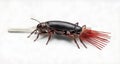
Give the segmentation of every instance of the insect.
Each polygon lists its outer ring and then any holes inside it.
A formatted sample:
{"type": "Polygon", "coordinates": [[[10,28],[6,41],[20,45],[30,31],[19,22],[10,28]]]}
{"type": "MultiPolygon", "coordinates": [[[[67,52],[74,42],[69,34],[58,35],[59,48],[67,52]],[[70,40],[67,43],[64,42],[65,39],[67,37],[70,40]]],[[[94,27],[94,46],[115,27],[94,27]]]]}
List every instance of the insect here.
{"type": "Polygon", "coordinates": [[[88,47],[84,44],[87,43],[89,43],[93,45],[99,49],[101,50],[109,41],[108,39],[111,37],[107,34],[111,34],[107,32],[93,30],[89,28],[86,27],[86,25],[83,25],[81,28],[78,24],[78,23],[73,24],[73,23],[62,21],[57,21],[53,20],[55,21],[50,21],[42,22],[40,23],[39,21],[33,18],[31,18],[31,19],[39,22],[39,23],[36,27],[36,29],[32,32],[31,33],[28,37],[29,38],[33,33],[37,34],[37,36],[35,40],[34,40],[35,42],[38,38],[40,34],[48,34],[48,39],[46,43],[46,45],[47,45],[49,41],[54,34],[59,35],[63,35],[69,37],[73,39],[75,44],[76,44],[78,48],[80,48],[76,40],[76,38],[80,38],[79,39],[82,45],[86,48],[88,47]]]}

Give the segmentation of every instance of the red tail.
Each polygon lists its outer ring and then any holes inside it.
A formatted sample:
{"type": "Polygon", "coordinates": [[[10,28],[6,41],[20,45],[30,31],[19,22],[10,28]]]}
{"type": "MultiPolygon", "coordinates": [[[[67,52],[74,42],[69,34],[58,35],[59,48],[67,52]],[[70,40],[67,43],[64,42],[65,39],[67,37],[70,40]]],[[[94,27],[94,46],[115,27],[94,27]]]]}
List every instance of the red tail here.
{"type": "Polygon", "coordinates": [[[111,34],[107,32],[98,31],[89,29],[88,27],[87,29],[85,24],[82,28],[82,32],[81,32],[79,37],[81,41],[82,42],[86,42],[90,43],[96,47],[101,50],[104,46],[105,48],[106,43],[110,42],[109,41],[108,39],[110,39],[110,36],[107,34],[111,34]]]}

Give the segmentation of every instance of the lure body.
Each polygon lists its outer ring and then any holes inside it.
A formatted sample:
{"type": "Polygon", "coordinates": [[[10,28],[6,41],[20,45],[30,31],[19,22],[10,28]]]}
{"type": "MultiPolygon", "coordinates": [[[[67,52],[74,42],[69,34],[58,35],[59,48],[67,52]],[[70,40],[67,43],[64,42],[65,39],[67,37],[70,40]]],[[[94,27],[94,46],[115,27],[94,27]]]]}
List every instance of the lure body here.
{"type": "Polygon", "coordinates": [[[80,33],[82,28],[76,24],[68,23],[70,22],[60,21],[48,21],[46,22],[49,28],[50,29],[56,30],[59,31],[63,32],[61,31],[67,32],[68,31],[73,34],[76,33],[74,34],[79,34],[80,33]]]}
{"type": "MultiPolygon", "coordinates": [[[[106,44],[103,42],[109,42],[107,41],[109,40],[105,39],[110,37],[106,34],[107,32],[96,31],[94,30],[88,29],[87,30],[86,25],[82,26],[83,27],[78,26],[78,23],[74,24],[69,22],[62,21],[58,21],[54,20],[56,21],[49,21],[43,22],[38,24],[36,28],[28,37],[30,37],[33,33],[37,33],[37,36],[35,40],[34,40],[35,42],[38,38],[40,34],[46,34],[47,33],[49,37],[48,36],[48,40],[46,44],[46,46],[51,38],[51,36],[55,34],[60,35],[64,35],[69,37],[73,39],[78,48],[80,48],[76,40],[76,38],[79,38],[80,42],[82,43],[85,48],[87,48],[85,44],[84,43],[84,42],[88,42],[92,44],[97,47],[97,48],[101,50],[101,48],[103,48],[106,44]],[[102,38],[98,36],[106,37],[106,38],[102,38]]],[[[32,19],[35,20],[37,19],[32,19]]]]}

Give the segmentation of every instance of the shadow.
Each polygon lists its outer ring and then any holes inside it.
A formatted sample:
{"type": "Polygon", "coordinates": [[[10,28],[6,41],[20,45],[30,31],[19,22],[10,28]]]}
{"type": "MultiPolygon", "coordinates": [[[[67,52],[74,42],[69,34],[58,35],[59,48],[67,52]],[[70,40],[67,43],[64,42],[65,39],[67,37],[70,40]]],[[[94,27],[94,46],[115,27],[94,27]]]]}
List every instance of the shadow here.
{"type": "Polygon", "coordinates": [[[70,42],[71,40],[72,42],[72,39],[63,35],[54,35],[53,38],[59,40],[65,40],[70,42]]]}
{"type": "MultiPolygon", "coordinates": [[[[55,35],[52,35],[51,39],[64,40],[70,42],[74,39],[72,39],[63,35],[59,35],[53,34],[55,35]]],[[[39,39],[48,38],[48,36],[49,35],[45,34],[40,36],[43,36],[39,39]]]]}

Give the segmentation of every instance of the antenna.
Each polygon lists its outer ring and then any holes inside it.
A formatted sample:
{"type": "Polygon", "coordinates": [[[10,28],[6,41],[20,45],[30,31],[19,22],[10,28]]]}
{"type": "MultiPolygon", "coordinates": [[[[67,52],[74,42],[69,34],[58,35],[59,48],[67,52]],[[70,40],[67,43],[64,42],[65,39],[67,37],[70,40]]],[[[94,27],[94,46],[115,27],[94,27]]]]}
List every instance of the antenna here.
{"type": "Polygon", "coordinates": [[[36,21],[40,23],[40,21],[36,19],[32,18],[31,19],[36,21]]]}

